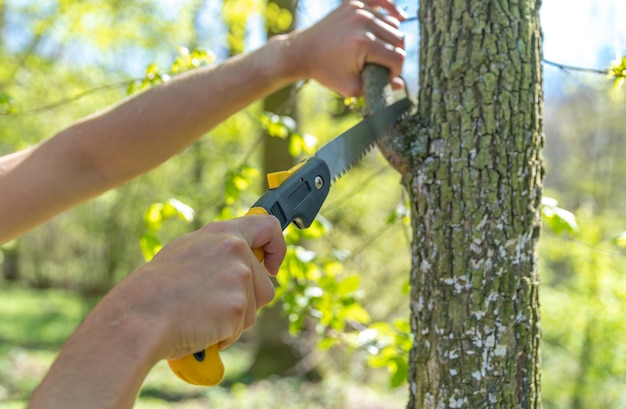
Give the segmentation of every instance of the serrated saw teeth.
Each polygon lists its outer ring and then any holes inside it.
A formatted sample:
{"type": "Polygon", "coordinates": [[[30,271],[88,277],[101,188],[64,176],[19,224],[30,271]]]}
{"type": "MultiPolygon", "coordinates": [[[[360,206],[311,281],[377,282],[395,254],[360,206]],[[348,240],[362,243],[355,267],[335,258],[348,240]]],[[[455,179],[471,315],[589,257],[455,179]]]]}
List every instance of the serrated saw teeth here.
{"type": "Polygon", "coordinates": [[[411,102],[407,97],[383,109],[372,114],[350,129],[329,142],[317,151],[315,156],[325,161],[329,168],[332,181],[336,181],[351,168],[367,153],[373,149],[376,141],[392,127],[397,124],[412,106],[411,102]]]}

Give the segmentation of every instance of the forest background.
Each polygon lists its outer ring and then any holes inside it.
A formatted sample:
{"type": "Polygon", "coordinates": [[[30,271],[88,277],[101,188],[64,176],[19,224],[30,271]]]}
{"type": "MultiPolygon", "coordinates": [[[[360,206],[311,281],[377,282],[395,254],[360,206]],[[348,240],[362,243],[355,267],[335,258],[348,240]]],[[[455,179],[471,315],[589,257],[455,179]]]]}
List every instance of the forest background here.
{"type": "MultiPolygon", "coordinates": [[[[543,406],[547,408],[626,408],[626,169],[623,119],[626,108],[626,88],[605,73],[574,69],[580,67],[606,70],[626,52],[626,4],[618,1],[543,1],[546,158],[547,168],[544,231],[540,241],[543,333],[543,406]]],[[[260,134],[265,131],[278,138],[290,138],[290,153],[298,159],[361,119],[357,108],[311,82],[297,87],[298,121],[266,113],[258,103],[225,122],[162,167],[63,215],[0,249],[0,408],[22,407],[66,338],[103,293],[151,255],[159,244],[215,219],[240,215],[263,190],[260,134]]],[[[262,337],[252,331],[224,354],[228,372],[223,386],[203,390],[183,384],[161,363],[150,373],[137,407],[241,407],[279,406],[287,408],[403,407],[406,400],[403,379],[407,338],[409,249],[405,202],[398,176],[375,151],[334,187],[315,227],[301,235],[294,230],[287,232],[292,251],[280,276],[281,292],[292,333],[284,335],[295,345],[316,345],[305,357],[320,377],[312,383],[297,368],[283,375],[254,379],[247,375],[262,337]]],[[[262,44],[266,25],[288,26],[292,16],[261,0],[157,1],[0,0],[0,155],[35,144],[81,118],[194,66],[213,63],[233,54],[262,44]]],[[[413,98],[417,91],[417,21],[403,23],[408,52],[404,75],[413,98]]],[[[300,26],[308,26],[335,6],[337,1],[299,1],[296,20],[300,26]]],[[[411,16],[416,16],[416,1],[399,2],[411,16]]]]}

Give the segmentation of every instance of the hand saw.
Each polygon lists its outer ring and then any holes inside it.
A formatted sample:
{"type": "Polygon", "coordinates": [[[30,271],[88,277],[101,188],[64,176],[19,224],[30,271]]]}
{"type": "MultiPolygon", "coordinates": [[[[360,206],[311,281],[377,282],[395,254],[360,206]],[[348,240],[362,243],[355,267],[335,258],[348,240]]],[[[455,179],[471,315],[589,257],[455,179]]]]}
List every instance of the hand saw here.
{"type": "MultiPolygon", "coordinates": [[[[257,201],[247,214],[255,214],[272,215],[279,220],[283,229],[293,222],[300,230],[309,227],[318,213],[329,192],[331,184],[352,168],[372,147],[378,138],[397,122],[413,105],[407,97],[369,116],[353,127],[329,142],[317,151],[315,155],[288,170],[267,174],[269,188],[257,201]]],[[[180,358],[168,360],[169,367],[178,377],[191,384],[211,386],[220,382],[224,373],[224,366],[219,355],[219,346],[215,344],[202,351],[180,358]]],[[[263,262],[264,254],[262,249],[252,249],[259,260],[263,262]]]]}

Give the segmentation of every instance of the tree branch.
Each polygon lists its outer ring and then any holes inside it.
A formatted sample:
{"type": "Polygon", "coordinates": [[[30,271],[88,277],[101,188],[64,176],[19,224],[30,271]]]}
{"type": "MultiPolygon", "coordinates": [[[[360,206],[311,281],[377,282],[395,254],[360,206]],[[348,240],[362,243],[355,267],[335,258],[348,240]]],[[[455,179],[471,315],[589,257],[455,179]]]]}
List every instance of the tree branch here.
{"type": "MultiPolygon", "coordinates": [[[[387,69],[381,66],[373,64],[367,64],[364,68],[362,74],[363,92],[369,114],[379,111],[388,105],[391,98],[389,90],[389,73],[387,69]]],[[[377,144],[381,152],[388,162],[403,176],[409,171],[411,159],[407,153],[409,141],[399,127],[394,127],[380,137],[377,144]]]]}
{"type": "Polygon", "coordinates": [[[611,71],[608,69],[600,69],[586,68],[567,65],[558,63],[545,59],[543,59],[543,63],[549,65],[556,67],[562,70],[582,72],[587,72],[591,73],[607,75],[611,71]]]}

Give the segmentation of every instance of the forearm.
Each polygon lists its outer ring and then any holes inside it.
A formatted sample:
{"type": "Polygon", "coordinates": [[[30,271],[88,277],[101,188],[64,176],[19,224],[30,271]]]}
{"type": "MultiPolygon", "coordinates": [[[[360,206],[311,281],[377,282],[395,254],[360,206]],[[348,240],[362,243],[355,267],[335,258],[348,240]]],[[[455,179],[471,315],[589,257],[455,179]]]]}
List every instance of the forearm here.
{"type": "Polygon", "coordinates": [[[259,50],[230,60],[223,64],[193,71],[124,101],[111,109],[86,118],[33,149],[19,153],[9,158],[0,158],[0,199],[0,243],[14,237],[47,220],[64,210],[153,168],[186,147],[209,129],[249,104],[299,79],[310,78],[346,96],[356,96],[361,92],[360,72],[366,62],[388,66],[392,77],[399,75],[404,57],[402,33],[398,30],[401,14],[389,0],[369,0],[364,3],[360,1],[345,1],[333,12],[314,26],[273,40],[259,50]],[[391,16],[382,16],[374,11],[379,7],[386,9],[391,16]]]}
{"type": "Polygon", "coordinates": [[[17,236],[73,206],[121,184],[155,167],[186,147],[214,126],[256,100],[289,84],[302,76],[291,69],[288,40],[283,39],[270,42],[263,48],[252,53],[234,58],[220,65],[195,70],[126,100],[106,111],[89,116],[36,147],[0,159],[0,214],[11,215],[0,220],[0,243],[17,236]]]}
{"type": "Polygon", "coordinates": [[[158,165],[187,146],[213,127],[253,102],[287,85],[296,79],[296,75],[289,72],[284,41],[272,41],[263,48],[249,54],[233,58],[222,64],[191,71],[133,98],[128,99],[108,111],[88,118],[67,131],[65,137],[70,139],[82,157],[86,158],[86,167],[94,169],[93,185],[101,190],[115,186],[158,165]]]}

